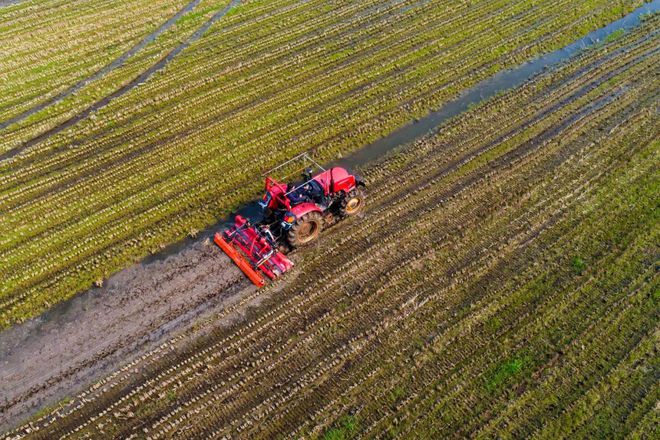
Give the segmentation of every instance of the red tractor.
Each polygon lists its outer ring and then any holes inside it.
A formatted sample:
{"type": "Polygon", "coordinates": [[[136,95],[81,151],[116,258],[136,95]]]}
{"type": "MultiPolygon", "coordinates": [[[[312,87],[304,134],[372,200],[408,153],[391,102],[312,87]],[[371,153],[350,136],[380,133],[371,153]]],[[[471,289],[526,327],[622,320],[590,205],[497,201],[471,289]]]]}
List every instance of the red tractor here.
{"type": "Polygon", "coordinates": [[[256,285],[260,287],[266,283],[259,271],[271,279],[275,279],[291,268],[293,264],[285,255],[289,250],[310,244],[316,240],[322,230],[340,220],[358,213],[362,210],[365,200],[363,189],[365,185],[361,178],[349,173],[345,168],[335,167],[326,170],[311,159],[307,154],[303,153],[266,173],[265,187],[266,191],[259,204],[263,211],[262,219],[254,224],[238,214],[235,218],[233,226],[221,233],[216,233],[214,240],[248,277],[256,285]],[[304,168],[302,181],[291,183],[283,183],[275,180],[268,174],[299,159],[306,159],[322,170],[315,175],[312,168],[304,168]]]}

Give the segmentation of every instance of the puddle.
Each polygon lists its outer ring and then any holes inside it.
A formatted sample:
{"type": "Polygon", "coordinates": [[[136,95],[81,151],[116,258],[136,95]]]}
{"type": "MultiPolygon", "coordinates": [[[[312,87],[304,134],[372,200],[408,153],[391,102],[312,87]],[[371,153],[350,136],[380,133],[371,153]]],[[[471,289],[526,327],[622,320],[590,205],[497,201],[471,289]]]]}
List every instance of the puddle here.
{"type": "Polygon", "coordinates": [[[0,0],[0,7],[4,7],[9,6],[20,3],[23,0],[0,0]]]}
{"type": "Polygon", "coordinates": [[[558,66],[584,50],[605,41],[607,37],[620,30],[628,31],[638,26],[645,14],[660,12],[660,0],[656,0],[644,5],[621,19],[591,33],[565,47],[522,64],[517,67],[502,71],[468,89],[436,111],[432,112],[419,120],[403,126],[386,136],[332,163],[336,165],[357,169],[408,143],[438,130],[441,125],[456,116],[472,107],[501,93],[520,86],[540,73],[558,66]]]}

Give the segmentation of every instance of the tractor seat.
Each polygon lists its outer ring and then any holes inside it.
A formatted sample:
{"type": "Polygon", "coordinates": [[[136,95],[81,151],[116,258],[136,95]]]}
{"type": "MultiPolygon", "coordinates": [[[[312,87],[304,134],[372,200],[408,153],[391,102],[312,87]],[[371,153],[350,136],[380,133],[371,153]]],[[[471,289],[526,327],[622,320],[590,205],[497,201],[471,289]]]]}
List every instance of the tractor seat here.
{"type": "Polygon", "coordinates": [[[323,188],[320,183],[313,179],[306,182],[301,186],[287,195],[292,205],[297,205],[301,203],[308,202],[320,204],[323,204],[324,200],[323,188]]]}

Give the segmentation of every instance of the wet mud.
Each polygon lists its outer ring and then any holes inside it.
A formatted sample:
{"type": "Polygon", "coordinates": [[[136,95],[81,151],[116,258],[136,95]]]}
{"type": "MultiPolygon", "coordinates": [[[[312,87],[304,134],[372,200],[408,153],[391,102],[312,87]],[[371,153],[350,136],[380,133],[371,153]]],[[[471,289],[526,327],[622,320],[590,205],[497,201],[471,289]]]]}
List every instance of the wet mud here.
{"type": "Polygon", "coordinates": [[[184,250],[161,260],[137,264],[111,277],[104,287],[93,289],[81,296],[56,306],[39,317],[21,325],[13,327],[0,334],[0,427],[6,428],[15,417],[33,413],[35,409],[62,399],[144,352],[154,348],[166,338],[186,330],[204,315],[220,310],[254,288],[244,280],[241,272],[208,240],[200,240],[184,250]]]}

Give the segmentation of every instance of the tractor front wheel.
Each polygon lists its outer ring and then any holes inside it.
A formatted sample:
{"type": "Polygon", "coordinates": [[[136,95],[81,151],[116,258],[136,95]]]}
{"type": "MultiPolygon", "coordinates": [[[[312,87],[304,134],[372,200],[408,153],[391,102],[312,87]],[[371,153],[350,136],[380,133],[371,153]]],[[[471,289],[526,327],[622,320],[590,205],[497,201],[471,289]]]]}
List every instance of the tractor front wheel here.
{"type": "Polygon", "coordinates": [[[361,188],[355,188],[346,195],[342,201],[341,206],[341,212],[342,216],[352,216],[357,214],[362,211],[365,203],[365,195],[361,188]]]}
{"type": "Polygon", "coordinates": [[[299,219],[294,223],[288,233],[288,243],[294,248],[306,245],[313,242],[318,238],[323,226],[323,220],[321,214],[318,212],[310,212],[299,219]]]}

